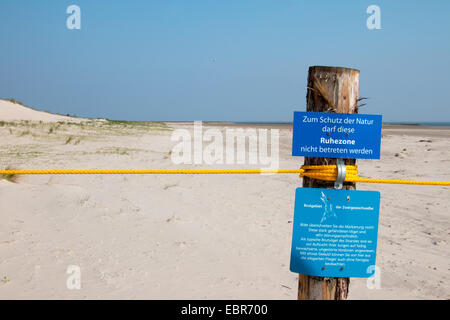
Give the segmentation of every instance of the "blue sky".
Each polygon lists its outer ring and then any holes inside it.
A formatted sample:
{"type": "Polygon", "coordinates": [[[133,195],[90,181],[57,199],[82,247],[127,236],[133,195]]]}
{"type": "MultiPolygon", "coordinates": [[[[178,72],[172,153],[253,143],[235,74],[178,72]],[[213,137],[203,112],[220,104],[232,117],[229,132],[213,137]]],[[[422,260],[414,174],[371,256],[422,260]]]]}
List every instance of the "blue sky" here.
{"type": "Polygon", "coordinates": [[[27,105],[48,111],[87,117],[134,120],[155,120],[292,121],[293,110],[305,110],[306,81],[308,66],[323,65],[350,67],[361,69],[360,96],[369,97],[368,105],[361,109],[361,113],[382,114],[385,121],[450,121],[450,40],[450,1],[443,0],[419,1],[339,1],[329,0],[307,1],[273,1],[257,0],[199,1],[51,0],[1,0],[0,5],[0,97],[17,99],[27,105]],[[66,25],[66,7],[76,3],[81,9],[81,30],[67,30],[66,25]],[[366,25],[366,9],[371,3],[381,7],[381,30],[367,30],[366,25]]]}

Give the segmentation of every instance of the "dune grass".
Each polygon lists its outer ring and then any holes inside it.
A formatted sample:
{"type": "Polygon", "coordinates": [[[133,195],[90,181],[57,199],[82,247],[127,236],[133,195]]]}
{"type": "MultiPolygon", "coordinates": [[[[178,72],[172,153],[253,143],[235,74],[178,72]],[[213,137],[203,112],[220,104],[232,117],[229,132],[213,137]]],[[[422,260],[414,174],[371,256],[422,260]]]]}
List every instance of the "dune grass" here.
{"type": "Polygon", "coordinates": [[[23,136],[31,134],[31,131],[29,130],[24,130],[26,131],[22,131],[18,136],[19,137],[23,137],[23,136]]]}
{"type": "Polygon", "coordinates": [[[69,144],[73,139],[73,136],[69,136],[69,138],[68,136],[65,142],[65,144],[69,144]]]}
{"type": "MultiPolygon", "coordinates": [[[[10,182],[17,183],[18,181],[18,175],[14,174],[0,174],[0,180],[5,180],[10,182]]],[[[14,170],[14,169],[10,167],[6,167],[5,170],[14,170]]]]}

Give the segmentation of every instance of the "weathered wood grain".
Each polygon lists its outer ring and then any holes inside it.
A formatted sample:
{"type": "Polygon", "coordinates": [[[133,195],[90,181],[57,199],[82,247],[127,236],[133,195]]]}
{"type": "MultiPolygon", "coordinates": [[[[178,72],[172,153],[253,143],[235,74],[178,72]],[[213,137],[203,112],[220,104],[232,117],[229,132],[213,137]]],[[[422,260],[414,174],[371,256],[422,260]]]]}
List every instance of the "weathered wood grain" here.
{"type": "MultiPolygon", "coordinates": [[[[339,67],[315,66],[309,67],[307,91],[307,111],[312,112],[358,113],[357,101],[359,92],[359,70],[339,67]]],[[[305,275],[299,275],[298,300],[344,300],[348,297],[349,278],[314,277],[305,275]]],[[[334,182],[322,181],[303,177],[303,187],[326,188],[334,188],[334,182]]],[[[305,157],[304,165],[312,165],[335,164],[337,159],[329,158],[325,158],[305,157]]],[[[356,190],[356,184],[344,182],[344,189],[352,190],[356,190]]],[[[345,159],[345,163],[348,165],[357,163],[355,159],[345,159]]]]}

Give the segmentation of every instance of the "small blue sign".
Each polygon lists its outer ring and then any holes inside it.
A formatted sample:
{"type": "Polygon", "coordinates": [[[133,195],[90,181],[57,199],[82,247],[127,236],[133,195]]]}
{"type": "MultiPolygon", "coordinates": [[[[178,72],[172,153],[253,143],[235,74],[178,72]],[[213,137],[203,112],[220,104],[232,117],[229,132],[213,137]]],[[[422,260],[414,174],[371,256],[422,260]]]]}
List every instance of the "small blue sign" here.
{"type": "Polygon", "coordinates": [[[380,193],[376,191],[364,191],[310,188],[297,188],[296,193],[290,268],[292,272],[313,276],[330,277],[371,277],[374,273],[375,267],[380,197],[380,193]]]}
{"type": "Polygon", "coordinates": [[[382,115],[351,114],[337,113],[309,112],[294,112],[293,131],[292,156],[299,156],[337,158],[370,159],[380,159],[380,151],[382,120],[382,115]]]}

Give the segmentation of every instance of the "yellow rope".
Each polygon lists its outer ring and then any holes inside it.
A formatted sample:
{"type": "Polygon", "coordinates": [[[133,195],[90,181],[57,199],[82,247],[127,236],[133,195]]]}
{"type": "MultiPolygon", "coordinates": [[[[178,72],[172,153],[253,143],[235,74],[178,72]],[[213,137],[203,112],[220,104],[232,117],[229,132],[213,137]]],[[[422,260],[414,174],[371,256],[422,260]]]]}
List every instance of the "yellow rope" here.
{"type": "Polygon", "coordinates": [[[0,170],[0,174],[7,175],[36,174],[40,175],[53,174],[250,174],[273,173],[301,173],[303,169],[257,169],[253,170],[237,169],[235,170],[227,169],[225,170],[0,170]]]}
{"type": "MultiPolygon", "coordinates": [[[[253,174],[276,173],[299,173],[301,177],[307,177],[320,180],[329,181],[335,181],[337,176],[337,165],[311,165],[309,166],[303,166],[299,169],[234,169],[224,170],[0,170],[0,175],[13,175],[36,174],[40,175],[47,174],[134,174],[253,174]]],[[[356,165],[346,165],[346,176],[345,181],[349,182],[370,183],[406,184],[419,185],[429,185],[450,186],[450,182],[442,181],[426,181],[408,180],[386,179],[377,179],[359,178],[356,165]]]]}
{"type": "MultiPolygon", "coordinates": [[[[379,179],[361,178],[358,176],[357,165],[346,165],[346,176],[345,181],[349,182],[368,183],[400,184],[423,185],[431,185],[450,186],[450,182],[446,181],[427,181],[409,180],[387,179],[379,179]]],[[[329,181],[335,181],[337,176],[337,165],[317,165],[315,166],[302,166],[303,172],[300,173],[300,177],[304,177],[304,176],[315,179],[329,181]]]]}

